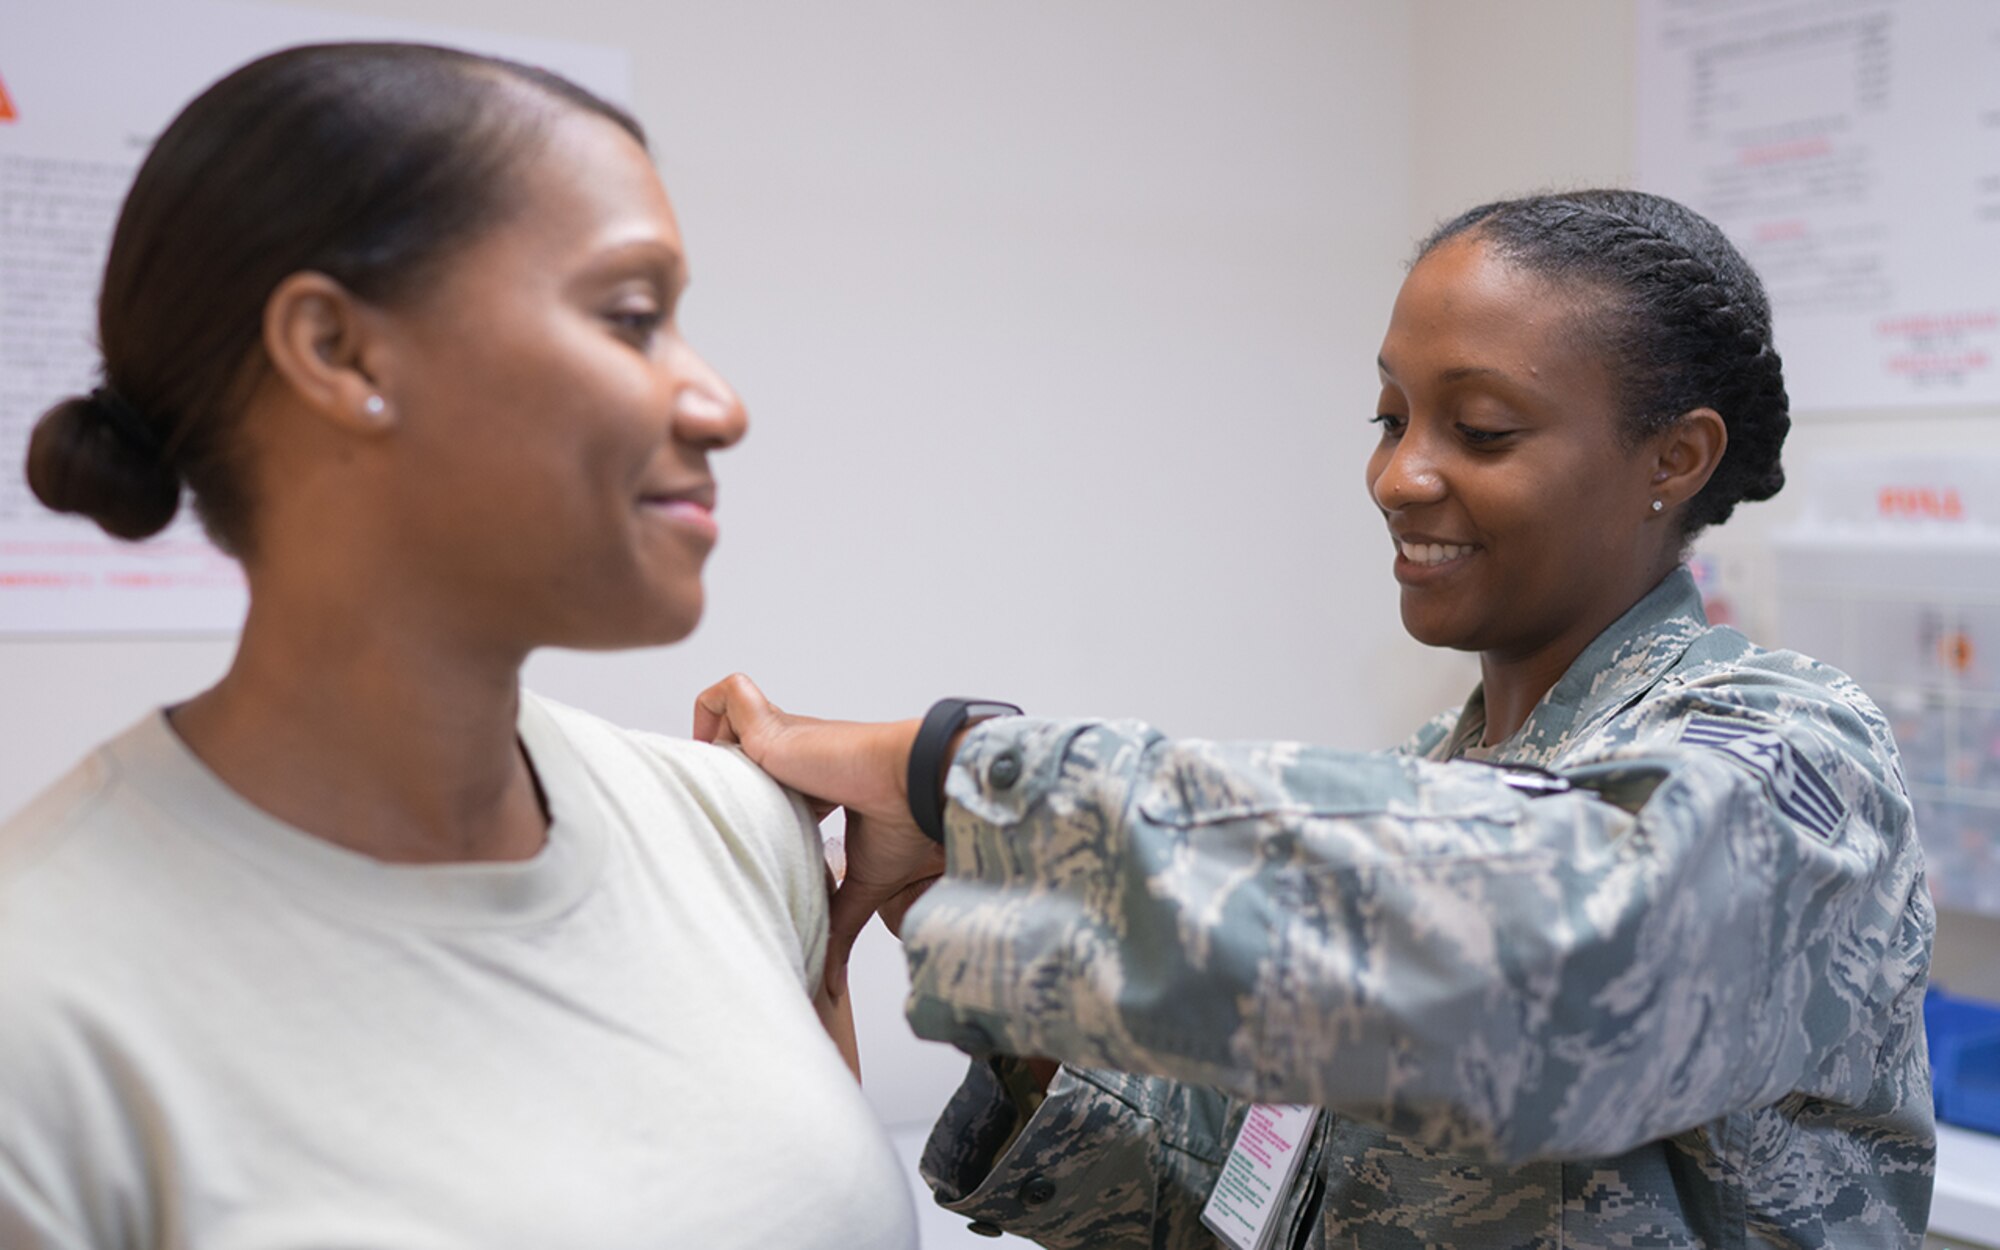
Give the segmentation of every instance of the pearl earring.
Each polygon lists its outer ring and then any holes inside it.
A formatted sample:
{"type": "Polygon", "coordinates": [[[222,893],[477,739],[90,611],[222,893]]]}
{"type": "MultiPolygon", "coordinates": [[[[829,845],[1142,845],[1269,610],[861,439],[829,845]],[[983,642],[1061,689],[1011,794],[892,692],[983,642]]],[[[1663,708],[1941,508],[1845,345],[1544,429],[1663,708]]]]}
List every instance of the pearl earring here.
{"type": "Polygon", "coordinates": [[[386,401],[378,394],[370,394],[364,402],[364,410],[369,416],[378,417],[386,412],[386,401]]]}
{"type": "Polygon", "coordinates": [[[1656,513],[1663,511],[1664,503],[1658,499],[1654,499],[1651,503],[1651,510],[1656,513]]]}

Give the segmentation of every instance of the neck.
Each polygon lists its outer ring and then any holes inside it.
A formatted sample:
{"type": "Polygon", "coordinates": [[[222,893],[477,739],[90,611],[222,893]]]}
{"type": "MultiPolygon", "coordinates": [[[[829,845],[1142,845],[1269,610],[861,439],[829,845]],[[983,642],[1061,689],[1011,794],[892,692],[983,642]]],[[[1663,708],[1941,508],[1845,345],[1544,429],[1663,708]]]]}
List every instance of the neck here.
{"type": "Polygon", "coordinates": [[[1561,677],[1583,648],[1578,647],[1566,652],[1550,650],[1519,658],[1509,658],[1490,652],[1481,654],[1482,685],[1486,718],[1481,746],[1494,746],[1519,730],[1535,707],[1561,677]]]}
{"type": "Polygon", "coordinates": [[[533,855],[546,841],[546,819],[533,775],[516,738],[519,669],[525,655],[488,655],[364,607],[329,610],[324,602],[291,612],[259,598],[253,577],[252,606],[232,668],[217,686],[171,712],[171,724],[197,755],[244,799],[290,825],[352,850],[392,863],[522,859],[533,855]]]}
{"type": "Polygon", "coordinates": [[[1559,637],[1529,652],[1488,651],[1481,653],[1482,686],[1487,720],[1481,745],[1492,746],[1517,733],[1537,705],[1599,636],[1662,582],[1678,565],[1670,563],[1649,579],[1627,596],[1620,596],[1596,614],[1576,620],[1559,637]]]}

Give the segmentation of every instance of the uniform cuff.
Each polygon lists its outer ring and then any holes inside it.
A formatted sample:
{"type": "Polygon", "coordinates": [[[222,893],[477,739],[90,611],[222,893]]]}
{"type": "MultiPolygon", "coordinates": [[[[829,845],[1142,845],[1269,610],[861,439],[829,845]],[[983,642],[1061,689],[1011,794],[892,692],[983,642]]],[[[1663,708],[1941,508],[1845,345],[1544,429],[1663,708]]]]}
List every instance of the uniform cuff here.
{"type": "Polygon", "coordinates": [[[1156,1207],[1158,1124],[1090,1079],[1067,1069],[1058,1072],[1043,1103],[998,1158],[986,1158],[1014,1129],[1014,1109],[1001,1081],[989,1064],[977,1061],[933,1130],[922,1161],[922,1173],[942,1206],[975,1222],[1031,1239],[1052,1250],[1102,1250],[1106,1247],[1150,1245],[1156,1207]]]}

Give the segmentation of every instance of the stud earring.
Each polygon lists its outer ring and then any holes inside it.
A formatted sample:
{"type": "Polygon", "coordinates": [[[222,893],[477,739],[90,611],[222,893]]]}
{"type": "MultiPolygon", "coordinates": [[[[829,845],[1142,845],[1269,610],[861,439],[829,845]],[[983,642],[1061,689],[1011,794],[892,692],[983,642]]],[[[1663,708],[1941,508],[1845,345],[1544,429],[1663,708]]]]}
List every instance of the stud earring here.
{"type": "Polygon", "coordinates": [[[1662,501],[1658,499],[1654,499],[1651,503],[1651,510],[1656,513],[1663,511],[1664,505],[1662,501]]]}
{"type": "Polygon", "coordinates": [[[363,406],[364,410],[369,416],[378,417],[386,412],[387,405],[383,397],[378,394],[371,394],[366,399],[363,406]]]}

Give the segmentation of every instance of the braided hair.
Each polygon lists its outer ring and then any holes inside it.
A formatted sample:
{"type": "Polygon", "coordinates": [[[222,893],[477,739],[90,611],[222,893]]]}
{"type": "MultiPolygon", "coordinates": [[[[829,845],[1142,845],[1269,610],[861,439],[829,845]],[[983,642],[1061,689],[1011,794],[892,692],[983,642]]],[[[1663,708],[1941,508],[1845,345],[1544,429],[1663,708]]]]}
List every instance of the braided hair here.
{"type": "Polygon", "coordinates": [[[1706,485],[1688,504],[1682,516],[1682,539],[1729,517],[1738,502],[1767,500],[1785,485],[1780,452],[1791,422],[1780,358],[1772,343],[1769,304],[1761,282],[1744,258],[1712,222],[1672,200],[1640,192],[1608,189],[1532,196],[1480,205],[1439,226],[1419,247],[1417,260],[1461,234],[1475,236],[1512,264],[1555,281],[1595,287],[1604,297],[1584,326],[1613,364],[1623,410],[1622,434],[1634,446],[1696,408],[1713,408],[1729,431],[1725,454],[1706,485]]]}

